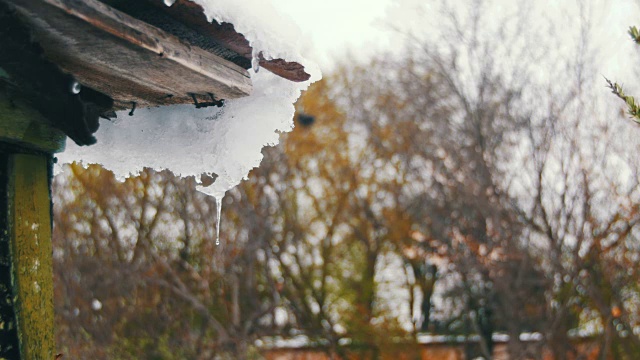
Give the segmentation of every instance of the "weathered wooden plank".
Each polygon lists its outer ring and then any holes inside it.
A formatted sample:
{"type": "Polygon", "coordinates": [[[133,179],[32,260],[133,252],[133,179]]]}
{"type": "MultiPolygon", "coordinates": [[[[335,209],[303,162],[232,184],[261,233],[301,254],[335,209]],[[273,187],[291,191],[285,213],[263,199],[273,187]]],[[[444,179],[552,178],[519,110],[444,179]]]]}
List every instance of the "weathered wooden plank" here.
{"type": "MultiPolygon", "coordinates": [[[[214,39],[229,49],[248,59],[252,59],[253,55],[253,50],[249,42],[243,35],[236,32],[234,28],[233,24],[226,23],[220,24],[215,21],[209,22],[204,14],[203,8],[197,3],[187,0],[176,0],[172,6],[168,7],[164,4],[164,0],[146,0],[164,12],[204,35],[214,39]]],[[[299,82],[308,80],[311,76],[305,70],[304,66],[295,62],[289,62],[283,59],[277,59],[267,60],[261,54],[259,62],[260,66],[280,76],[289,80],[299,82]]]]}
{"type": "Polygon", "coordinates": [[[199,48],[184,43],[176,37],[131,17],[96,0],[0,0],[9,3],[31,27],[37,40],[44,49],[46,56],[64,70],[74,75],[80,83],[110,96],[122,107],[135,103],[139,107],[143,107],[193,102],[191,94],[197,94],[204,100],[212,94],[218,99],[231,99],[249,95],[252,87],[248,72],[243,68],[199,48]]]}
{"type": "MultiPolygon", "coordinates": [[[[0,93],[14,100],[21,99],[32,109],[38,112],[53,126],[61,130],[79,145],[93,144],[96,140],[93,134],[99,126],[99,115],[108,114],[113,107],[114,101],[108,96],[85,86],[79,94],[70,91],[75,80],[72,76],[61,71],[59,67],[44,57],[42,48],[38,43],[33,41],[33,36],[27,24],[23,23],[7,3],[0,1],[0,67],[4,70],[0,74],[0,93]]],[[[12,117],[0,119],[5,122],[13,122],[12,117]]]]}
{"type": "Polygon", "coordinates": [[[49,179],[49,155],[33,155],[18,154],[9,156],[8,212],[2,212],[8,215],[12,276],[12,287],[21,359],[53,359],[55,350],[54,327],[53,281],[49,179]]]}

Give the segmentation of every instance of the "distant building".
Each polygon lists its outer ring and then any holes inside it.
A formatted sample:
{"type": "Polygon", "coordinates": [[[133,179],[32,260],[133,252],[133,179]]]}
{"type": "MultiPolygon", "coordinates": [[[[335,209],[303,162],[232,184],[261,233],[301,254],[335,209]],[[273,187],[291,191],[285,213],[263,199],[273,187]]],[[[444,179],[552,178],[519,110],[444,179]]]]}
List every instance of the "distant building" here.
{"type": "MultiPolygon", "coordinates": [[[[327,345],[311,343],[304,335],[287,339],[276,337],[259,340],[256,345],[266,360],[343,360],[336,354],[330,354],[327,345]]],[[[465,345],[478,343],[479,336],[463,337],[465,336],[419,334],[416,345],[419,352],[420,360],[469,360],[482,359],[482,356],[471,359],[465,358],[465,345]]],[[[576,360],[598,360],[599,346],[592,338],[575,338],[577,355],[567,355],[567,359],[576,360]]],[[[535,359],[554,360],[551,354],[542,348],[542,355],[539,349],[543,335],[539,333],[521,333],[520,342],[530,345],[531,349],[531,359],[535,359]]],[[[495,346],[492,360],[527,360],[525,359],[511,359],[508,354],[508,348],[509,336],[505,334],[494,334],[493,339],[495,346]]],[[[394,360],[415,360],[415,350],[405,352],[398,352],[394,354],[394,360]]],[[[369,360],[367,355],[351,355],[347,360],[369,360]]],[[[349,341],[341,341],[348,354],[350,347],[349,341]]]]}

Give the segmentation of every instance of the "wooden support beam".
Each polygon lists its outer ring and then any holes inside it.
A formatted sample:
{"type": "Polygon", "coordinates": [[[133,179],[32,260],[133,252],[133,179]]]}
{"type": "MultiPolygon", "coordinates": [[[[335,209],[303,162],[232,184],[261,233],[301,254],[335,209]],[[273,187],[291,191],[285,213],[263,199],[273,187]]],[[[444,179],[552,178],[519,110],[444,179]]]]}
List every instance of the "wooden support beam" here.
{"type": "Polygon", "coordinates": [[[8,190],[9,172],[8,163],[9,157],[7,154],[0,152],[0,359],[20,359],[20,349],[16,322],[12,281],[11,240],[8,228],[9,219],[8,214],[8,190]]]}
{"type": "Polygon", "coordinates": [[[53,128],[40,114],[26,103],[18,99],[10,100],[0,93],[0,143],[10,144],[10,145],[46,153],[62,152],[65,148],[66,138],[65,134],[60,130],[53,128]]]}
{"type": "Polygon", "coordinates": [[[38,359],[53,360],[55,354],[53,290],[52,247],[51,239],[52,229],[50,186],[52,154],[64,150],[66,136],[59,130],[52,128],[41,114],[19,99],[10,100],[0,92],[0,359],[38,359]]]}
{"type": "Polygon", "coordinates": [[[50,155],[13,154],[6,155],[7,209],[3,212],[7,218],[8,227],[2,230],[9,232],[6,238],[9,242],[11,269],[11,290],[21,359],[54,359],[55,346],[54,327],[53,283],[49,173],[50,155]]]}
{"type": "Polygon", "coordinates": [[[203,49],[184,43],[178,38],[96,0],[0,0],[10,5],[31,29],[35,38],[43,48],[47,58],[72,75],[82,84],[109,96],[116,102],[116,109],[130,108],[134,102],[139,107],[146,107],[175,104],[194,103],[191,94],[196,94],[202,102],[210,101],[210,93],[217,99],[232,99],[249,95],[252,89],[251,80],[246,70],[203,49]]]}

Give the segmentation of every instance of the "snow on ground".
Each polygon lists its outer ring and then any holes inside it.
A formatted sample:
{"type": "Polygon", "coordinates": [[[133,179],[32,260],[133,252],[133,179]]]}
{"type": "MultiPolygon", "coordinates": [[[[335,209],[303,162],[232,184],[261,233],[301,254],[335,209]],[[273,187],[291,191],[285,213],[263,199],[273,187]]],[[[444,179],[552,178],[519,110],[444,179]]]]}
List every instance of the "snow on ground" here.
{"type": "Polygon", "coordinates": [[[181,105],[148,109],[137,109],[132,117],[125,111],[119,112],[116,121],[101,120],[101,126],[96,134],[97,144],[89,147],[80,147],[69,141],[66,151],[57,155],[60,165],[76,161],[86,164],[97,163],[112,171],[121,179],[137,174],[146,166],[157,170],[168,169],[181,176],[198,176],[205,173],[218,175],[213,185],[199,189],[206,193],[221,198],[227,190],[237,185],[262,160],[261,147],[277,145],[280,132],[290,131],[293,127],[294,103],[311,82],[319,80],[320,72],[316,64],[306,59],[300,52],[299,31],[290,19],[278,14],[277,10],[266,0],[247,0],[240,2],[232,0],[191,0],[203,6],[208,19],[233,23],[236,30],[244,35],[254,48],[255,55],[261,52],[267,58],[281,58],[303,64],[312,79],[303,83],[294,83],[276,76],[266,71],[250,71],[254,87],[253,93],[249,97],[227,101],[222,109],[212,108],[195,109],[194,105],[181,105]]]}

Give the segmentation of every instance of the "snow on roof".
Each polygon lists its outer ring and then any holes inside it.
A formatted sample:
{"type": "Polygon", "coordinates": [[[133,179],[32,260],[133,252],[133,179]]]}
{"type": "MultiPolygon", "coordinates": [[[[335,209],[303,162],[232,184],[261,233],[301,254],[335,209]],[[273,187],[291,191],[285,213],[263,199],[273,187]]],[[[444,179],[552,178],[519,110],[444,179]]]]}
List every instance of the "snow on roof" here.
{"type": "MultiPolygon", "coordinates": [[[[262,348],[273,349],[288,349],[305,348],[325,345],[322,343],[314,342],[304,335],[297,335],[297,336],[286,338],[280,336],[266,337],[256,340],[255,345],[262,348]]],[[[424,345],[433,344],[433,345],[442,344],[462,344],[468,342],[477,342],[481,339],[479,335],[464,336],[462,335],[438,335],[421,333],[417,335],[417,342],[424,345]]],[[[543,340],[543,334],[536,332],[525,332],[520,334],[520,341],[525,342],[536,342],[543,340]]],[[[492,337],[493,341],[497,343],[509,342],[509,335],[501,333],[495,333],[492,337]]],[[[339,344],[345,346],[351,344],[351,340],[347,338],[340,338],[339,344]]]]}
{"type": "Polygon", "coordinates": [[[233,24],[236,31],[244,35],[253,49],[255,56],[260,52],[268,59],[282,58],[288,61],[298,62],[302,64],[309,62],[299,53],[302,43],[301,31],[290,18],[281,13],[272,5],[271,1],[257,0],[232,1],[228,0],[190,0],[202,6],[209,21],[215,20],[219,23],[227,22],[233,24]]]}
{"type": "Polygon", "coordinates": [[[261,52],[266,59],[279,58],[300,63],[311,76],[309,81],[298,83],[286,80],[266,71],[250,71],[254,88],[252,94],[248,97],[226,101],[223,109],[212,107],[197,109],[192,105],[178,105],[159,108],[135,110],[133,116],[128,116],[128,111],[119,112],[116,121],[101,120],[100,128],[95,135],[98,143],[90,147],[80,147],[69,141],[65,152],[57,155],[59,165],[76,161],[86,164],[97,163],[112,171],[121,179],[139,173],[143,168],[168,169],[181,176],[198,176],[204,173],[210,174],[217,179],[211,186],[198,188],[203,192],[220,198],[230,189],[246,178],[250,170],[259,165],[262,159],[261,150],[263,146],[272,146],[278,143],[279,133],[291,131],[293,127],[294,103],[309,84],[320,79],[321,75],[316,64],[306,59],[300,52],[299,30],[291,20],[279,14],[268,0],[192,0],[202,6],[208,18],[223,22],[232,22],[237,31],[245,36],[252,46],[256,56],[261,52]]]}
{"type": "Polygon", "coordinates": [[[287,338],[281,337],[283,336],[266,337],[256,340],[255,345],[258,347],[268,349],[293,349],[313,347],[313,346],[322,345],[312,341],[305,335],[298,335],[293,337],[287,338]]]}
{"type": "MultiPolygon", "coordinates": [[[[421,333],[423,334],[418,334],[418,343],[423,344],[432,344],[455,343],[476,342],[480,340],[480,335],[472,335],[468,337],[461,335],[434,335],[421,333]]],[[[519,340],[523,342],[530,342],[541,341],[543,338],[543,334],[536,332],[524,332],[519,335],[519,340]]],[[[494,333],[492,336],[492,340],[497,343],[508,342],[510,338],[509,335],[501,333],[494,333]]]]}

